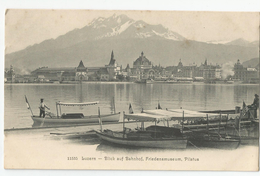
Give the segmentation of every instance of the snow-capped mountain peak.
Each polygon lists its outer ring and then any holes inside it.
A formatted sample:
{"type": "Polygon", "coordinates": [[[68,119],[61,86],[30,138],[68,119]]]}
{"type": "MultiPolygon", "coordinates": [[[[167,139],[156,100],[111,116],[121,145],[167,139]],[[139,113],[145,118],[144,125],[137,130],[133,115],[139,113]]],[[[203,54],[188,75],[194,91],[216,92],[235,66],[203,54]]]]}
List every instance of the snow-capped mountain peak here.
{"type": "Polygon", "coordinates": [[[90,27],[96,29],[94,30],[99,30],[99,35],[98,35],[94,37],[97,41],[98,40],[109,37],[116,36],[116,37],[129,38],[133,37],[134,38],[143,38],[156,37],[160,37],[171,40],[184,40],[185,38],[178,34],[166,28],[159,24],[160,25],[151,25],[141,20],[136,21],[132,19],[131,19],[125,15],[118,15],[114,14],[110,17],[106,18],[100,17],[92,21],[92,23],[88,26],[90,27]]]}

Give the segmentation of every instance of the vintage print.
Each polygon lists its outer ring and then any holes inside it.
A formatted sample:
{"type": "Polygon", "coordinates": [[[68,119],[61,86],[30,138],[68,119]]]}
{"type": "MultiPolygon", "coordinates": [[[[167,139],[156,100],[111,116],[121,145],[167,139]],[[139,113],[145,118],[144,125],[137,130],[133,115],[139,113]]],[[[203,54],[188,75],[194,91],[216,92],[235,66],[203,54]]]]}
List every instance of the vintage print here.
{"type": "Polygon", "coordinates": [[[9,169],[72,169],[95,170],[193,170],[258,171],[259,167],[259,21],[259,13],[252,12],[140,11],[71,10],[28,10],[8,9],[5,15],[5,36],[4,105],[4,168],[9,169]]]}

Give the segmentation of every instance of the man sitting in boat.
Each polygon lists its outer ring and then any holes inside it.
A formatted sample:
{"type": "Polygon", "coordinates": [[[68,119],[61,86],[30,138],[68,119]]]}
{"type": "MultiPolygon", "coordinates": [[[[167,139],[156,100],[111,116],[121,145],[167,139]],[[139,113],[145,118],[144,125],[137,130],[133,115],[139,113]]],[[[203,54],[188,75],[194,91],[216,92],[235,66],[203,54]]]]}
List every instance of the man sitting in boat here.
{"type": "Polygon", "coordinates": [[[45,99],[41,98],[40,101],[41,101],[39,106],[40,112],[40,118],[43,114],[43,119],[45,116],[45,109],[46,107],[49,111],[51,109],[42,101],[45,99]]]}

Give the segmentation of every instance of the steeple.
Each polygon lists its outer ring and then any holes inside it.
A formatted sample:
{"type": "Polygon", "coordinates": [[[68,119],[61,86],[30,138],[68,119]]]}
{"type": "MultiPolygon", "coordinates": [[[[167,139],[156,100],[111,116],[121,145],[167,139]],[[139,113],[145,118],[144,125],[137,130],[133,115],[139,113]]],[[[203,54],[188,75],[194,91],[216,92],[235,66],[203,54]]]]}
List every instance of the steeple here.
{"type": "Polygon", "coordinates": [[[178,67],[183,67],[183,65],[181,61],[181,58],[178,64],[178,67]]]}
{"type": "Polygon", "coordinates": [[[127,64],[126,69],[129,69],[130,68],[129,64],[127,64]]]}
{"type": "Polygon", "coordinates": [[[87,70],[87,69],[84,65],[82,60],[81,60],[77,68],[77,72],[86,72],[87,70]]]}
{"type": "Polygon", "coordinates": [[[142,50],[141,55],[143,58],[143,54],[144,54],[142,50]]]}
{"type": "Polygon", "coordinates": [[[109,64],[111,66],[115,64],[115,62],[113,50],[112,49],[111,58],[109,64]]]}
{"type": "Polygon", "coordinates": [[[114,59],[113,49],[111,55],[111,60],[114,59]]]}
{"type": "Polygon", "coordinates": [[[81,60],[79,64],[78,68],[85,68],[85,67],[82,60],[81,60]]]}
{"type": "Polygon", "coordinates": [[[206,67],[207,63],[207,59],[206,58],[204,64],[206,67]]]}

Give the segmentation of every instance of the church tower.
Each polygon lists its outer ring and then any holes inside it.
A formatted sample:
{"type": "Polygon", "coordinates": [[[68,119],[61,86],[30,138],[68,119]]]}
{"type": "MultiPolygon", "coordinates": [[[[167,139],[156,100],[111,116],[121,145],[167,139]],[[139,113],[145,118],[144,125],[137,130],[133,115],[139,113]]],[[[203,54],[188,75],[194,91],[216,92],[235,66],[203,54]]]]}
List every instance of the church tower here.
{"type": "Polygon", "coordinates": [[[82,60],[81,60],[77,68],[76,69],[76,80],[80,81],[87,80],[88,79],[87,74],[87,69],[84,65],[82,60]]]}
{"type": "Polygon", "coordinates": [[[109,76],[109,80],[115,80],[116,78],[117,66],[115,58],[114,60],[114,56],[113,49],[111,55],[111,56],[109,64],[105,66],[107,69],[109,76]]]}

